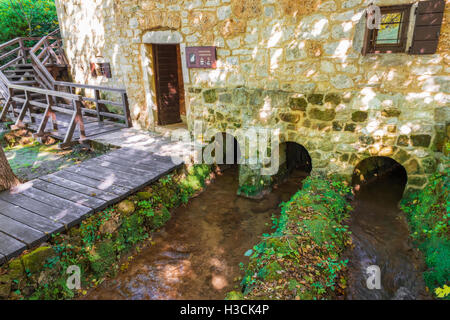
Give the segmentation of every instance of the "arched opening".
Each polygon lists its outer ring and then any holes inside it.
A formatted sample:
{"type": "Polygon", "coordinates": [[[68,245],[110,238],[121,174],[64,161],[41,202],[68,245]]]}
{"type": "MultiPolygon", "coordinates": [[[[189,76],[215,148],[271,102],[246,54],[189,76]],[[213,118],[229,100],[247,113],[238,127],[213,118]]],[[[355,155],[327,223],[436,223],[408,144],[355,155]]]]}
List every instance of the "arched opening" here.
{"type": "Polygon", "coordinates": [[[301,176],[308,176],[312,169],[312,163],[311,158],[307,150],[301,145],[294,142],[287,142],[281,146],[282,150],[284,147],[284,152],[280,152],[280,155],[285,155],[285,160],[287,172],[288,175],[293,175],[293,174],[301,176]]]}
{"type": "Polygon", "coordinates": [[[242,155],[240,146],[236,138],[232,135],[228,133],[222,132],[216,134],[211,140],[211,141],[205,152],[206,153],[210,153],[214,158],[214,162],[218,165],[223,169],[238,165],[242,162],[241,160],[242,155]]]}
{"type": "Polygon", "coordinates": [[[402,197],[407,181],[407,173],[404,167],[396,161],[388,157],[370,157],[360,162],[355,168],[352,178],[352,185],[357,195],[363,198],[369,198],[376,201],[381,200],[398,202],[402,197]]]}

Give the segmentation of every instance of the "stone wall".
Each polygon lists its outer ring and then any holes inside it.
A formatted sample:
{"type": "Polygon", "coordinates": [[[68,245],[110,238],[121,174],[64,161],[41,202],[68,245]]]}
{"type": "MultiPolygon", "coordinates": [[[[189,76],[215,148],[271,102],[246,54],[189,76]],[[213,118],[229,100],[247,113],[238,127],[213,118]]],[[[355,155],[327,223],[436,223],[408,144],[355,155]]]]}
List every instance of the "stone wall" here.
{"type": "MultiPolygon", "coordinates": [[[[448,47],[450,40],[449,24],[444,22],[438,52],[432,55],[417,56],[400,53],[361,56],[365,22],[364,11],[368,4],[390,5],[416,2],[411,0],[202,0],[90,0],[56,0],[66,49],[75,81],[125,86],[130,98],[133,123],[137,127],[154,129],[156,107],[149,46],[145,39],[149,32],[162,31],[175,37],[182,46],[217,45],[218,63],[216,69],[184,69],[187,117],[186,121],[191,128],[195,120],[205,121],[210,126],[221,130],[259,126],[280,129],[282,141],[293,141],[305,146],[312,158],[314,171],[350,175],[358,162],[370,156],[389,156],[407,168],[409,187],[423,187],[427,175],[437,169],[436,151],[441,151],[449,132],[450,54],[448,47]],[[94,58],[111,62],[113,79],[90,79],[89,64],[94,58]]],[[[450,18],[450,1],[446,2],[445,22],[450,18]]]]}

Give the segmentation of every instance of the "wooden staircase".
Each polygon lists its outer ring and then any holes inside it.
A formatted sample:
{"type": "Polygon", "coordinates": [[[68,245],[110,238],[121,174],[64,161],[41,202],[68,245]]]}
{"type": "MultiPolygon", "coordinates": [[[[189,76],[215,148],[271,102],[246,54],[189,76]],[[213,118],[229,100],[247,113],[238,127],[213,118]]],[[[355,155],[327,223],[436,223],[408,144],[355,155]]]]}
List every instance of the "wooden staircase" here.
{"type": "Polygon", "coordinates": [[[0,114],[0,122],[9,118],[15,123],[12,129],[26,127],[36,131],[35,136],[39,138],[45,135],[50,135],[58,139],[62,140],[61,147],[67,147],[77,141],[81,142],[93,136],[131,126],[127,95],[125,89],[78,84],[56,80],[50,71],[67,68],[68,64],[62,45],[62,41],[57,35],[60,30],[56,30],[43,38],[17,38],[0,45],[0,104],[3,108],[0,114]],[[107,106],[113,106],[122,110],[121,114],[111,112],[107,106]],[[78,94],[82,90],[86,95],[78,94]]]}

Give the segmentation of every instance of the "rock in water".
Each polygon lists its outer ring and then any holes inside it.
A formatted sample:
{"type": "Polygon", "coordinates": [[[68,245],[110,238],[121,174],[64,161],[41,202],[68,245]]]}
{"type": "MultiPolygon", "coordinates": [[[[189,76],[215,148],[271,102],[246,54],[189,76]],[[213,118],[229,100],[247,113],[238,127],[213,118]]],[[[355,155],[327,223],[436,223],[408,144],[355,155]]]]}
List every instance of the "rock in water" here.
{"type": "Polygon", "coordinates": [[[411,292],[405,287],[400,287],[395,294],[395,296],[391,299],[394,300],[415,300],[415,298],[411,292]]]}

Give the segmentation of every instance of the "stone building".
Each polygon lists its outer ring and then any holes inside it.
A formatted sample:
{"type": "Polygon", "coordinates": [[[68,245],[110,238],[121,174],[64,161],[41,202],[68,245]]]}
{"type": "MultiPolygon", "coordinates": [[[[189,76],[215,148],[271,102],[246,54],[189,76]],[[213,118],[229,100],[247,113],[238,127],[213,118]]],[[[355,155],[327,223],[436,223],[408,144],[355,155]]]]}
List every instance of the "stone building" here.
{"type": "MultiPolygon", "coordinates": [[[[121,86],[128,90],[133,126],[154,131],[155,126],[182,121],[192,132],[196,119],[222,132],[239,128],[268,128],[278,130],[281,142],[295,142],[306,148],[312,160],[313,171],[350,177],[358,164],[365,158],[377,156],[393,158],[407,170],[409,188],[419,188],[425,185],[427,175],[435,171],[449,133],[450,63],[450,5],[449,0],[418,1],[413,0],[56,0],[57,7],[66,53],[71,64],[71,74],[75,82],[121,86]],[[189,68],[186,53],[191,47],[214,46],[217,60],[213,68],[189,68]],[[371,28],[367,9],[372,3],[381,9],[381,30],[375,31],[371,28]],[[161,91],[167,90],[167,81],[174,81],[177,101],[169,106],[160,101],[161,91]],[[111,77],[95,75],[92,70],[103,63],[110,63],[111,77]],[[163,78],[168,69],[172,80],[163,78]]],[[[257,170],[242,166],[240,185],[270,185],[270,179],[259,174],[257,170]]]]}

